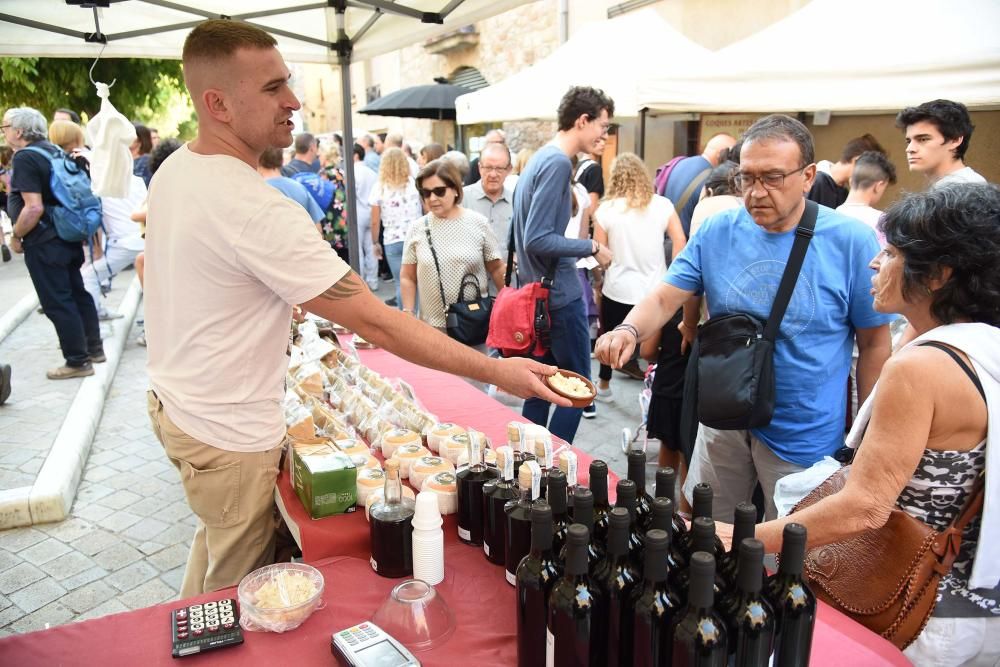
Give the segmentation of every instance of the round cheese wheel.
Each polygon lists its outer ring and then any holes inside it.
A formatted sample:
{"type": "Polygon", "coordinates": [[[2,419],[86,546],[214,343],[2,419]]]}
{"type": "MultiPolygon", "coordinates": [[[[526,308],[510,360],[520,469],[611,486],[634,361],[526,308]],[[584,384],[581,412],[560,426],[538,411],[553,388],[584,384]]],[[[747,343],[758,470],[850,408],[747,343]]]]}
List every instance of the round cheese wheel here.
{"type": "Polygon", "coordinates": [[[362,441],[352,438],[343,439],[335,440],[335,443],[339,449],[349,456],[366,456],[371,453],[369,447],[362,441]]]}
{"type": "Polygon", "coordinates": [[[466,430],[454,423],[447,422],[435,424],[429,431],[427,437],[428,448],[434,453],[439,453],[441,445],[448,437],[455,434],[464,433],[466,430]]]}
{"type": "Polygon", "coordinates": [[[456,513],[458,509],[458,503],[456,477],[453,472],[438,472],[426,478],[423,482],[421,489],[423,491],[429,491],[435,494],[438,501],[440,512],[442,516],[456,513]]]}
{"type": "Polygon", "coordinates": [[[415,444],[420,445],[422,442],[420,436],[412,430],[399,428],[394,428],[382,433],[381,444],[381,450],[384,458],[388,459],[392,457],[399,446],[409,444],[415,444]]]}
{"type": "Polygon", "coordinates": [[[403,480],[409,478],[412,463],[418,459],[429,454],[429,450],[418,444],[406,444],[398,447],[395,452],[393,457],[399,461],[400,465],[400,475],[403,480]]]}
{"type": "Polygon", "coordinates": [[[385,474],[381,469],[373,468],[363,468],[357,471],[357,505],[364,507],[370,494],[377,490],[383,490],[385,481],[385,474]]]}
{"type": "Polygon", "coordinates": [[[409,482],[413,487],[418,489],[422,488],[423,481],[428,477],[438,472],[453,472],[455,468],[452,463],[441,457],[437,456],[428,456],[426,455],[412,462],[409,473],[409,482]]]}

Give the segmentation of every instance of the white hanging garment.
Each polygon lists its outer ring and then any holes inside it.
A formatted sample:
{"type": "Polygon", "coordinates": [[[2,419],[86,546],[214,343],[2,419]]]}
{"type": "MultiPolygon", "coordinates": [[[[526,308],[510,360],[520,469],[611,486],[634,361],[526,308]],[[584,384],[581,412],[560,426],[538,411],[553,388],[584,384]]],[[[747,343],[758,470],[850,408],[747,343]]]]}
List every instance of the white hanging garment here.
{"type": "Polygon", "coordinates": [[[92,149],[91,168],[92,190],[97,197],[126,198],[128,194],[133,170],[133,162],[129,148],[136,138],[136,133],[133,124],[115,108],[109,100],[109,85],[97,81],[96,86],[98,95],[102,100],[100,111],[91,119],[87,126],[88,142],[92,149]]]}

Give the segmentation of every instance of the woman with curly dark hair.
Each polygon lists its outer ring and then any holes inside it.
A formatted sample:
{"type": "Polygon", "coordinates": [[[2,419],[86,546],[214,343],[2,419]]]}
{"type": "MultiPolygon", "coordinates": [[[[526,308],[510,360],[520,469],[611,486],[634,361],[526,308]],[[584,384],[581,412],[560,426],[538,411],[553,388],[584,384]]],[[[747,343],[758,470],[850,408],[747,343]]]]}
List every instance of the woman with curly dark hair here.
{"type": "Polygon", "coordinates": [[[950,524],[963,507],[976,479],[986,474],[985,509],[967,526],[955,564],[940,580],[938,600],[929,623],[904,654],[917,665],[995,665],[1000,658],[1000,474],[1000,302],[1000,187],[964,184],[908,195],[887,210],[880,225],[888,243],[872,262],[875,310],[904,315],[919,335],[886,362],[875,389],[861,409],[847,442],[857,452],[844,488],[798,513],[757,526],[757,536],[770,552],[778,550],[784,525],[792,520],[807,526],[810,547],[838,542],[883,527],[893,509],[900,509],[940,531],[950,524]]]}

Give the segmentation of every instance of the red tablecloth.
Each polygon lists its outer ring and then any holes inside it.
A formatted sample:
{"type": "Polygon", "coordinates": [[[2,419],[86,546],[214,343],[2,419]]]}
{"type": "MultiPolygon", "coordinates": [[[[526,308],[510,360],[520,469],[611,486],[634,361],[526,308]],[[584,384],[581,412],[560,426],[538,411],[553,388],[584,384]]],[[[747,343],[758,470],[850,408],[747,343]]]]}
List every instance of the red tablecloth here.
{"type": "MultiPolygon", "coordinates": [[[[377,577],[366,560],[338,556],[315,563],[325,578],[324,606],[298,628],[285,634],[246,632],[244,645],[184,658],[183,665],[215,665],[262,666],[335,664],[329,650],[331,633],[369,619],[398,581],[377,577]]],[[[436,588],[454,612],[458,625],[455,633],[442,647],[415,654],[425,666],[465,664],[487,666],[516,664],[514,589],[505,582],[501,567],[487,563],[480,550],[452,542],[446,548],[446,579],[436,588]]],[[[0,664],[20,667],[68,665],[179,665],[170,658],[170,611],[181,603],[170,603],[34,633],[0,639],[0,664]]],[[[820,606],[811,659],[813,667],[841,665],[909,665],[903,656],[889,643],[824,605],[820,606]]],[[[201,602],[235,595],[235,588],[217,593],[200,596],[184,603],[201,602]]]]}
{"type": "MultiPolygon", "coordinates": [[[[304,539],[303,552],[321,571],[325,580],[324,606],[296,630],[282,634],[246,632],[244,645],[184,658],[184,665],[222,665],[255,666],[335,664],[329,650],[331,633],[369,619],[399,580],[382,579],[369,568],[368,527],[362,512],[312,522],[285,481],[280,493],[290,514],[298,517],[304,539]],[[332,550],[340,556],[316,561],[325,550],[332,550]]],[[[446,578],[436,588],[454,612],[458,626],[455,634],[440,648],[416,654],[424,665],[512,665],[516,663],[514,589],[506,583],[501,567],[489,563],[479,549],[459,544],[453,516],[444,525],[446,537],[446,578]]],[[[23,635],[0,638],[0,665],[32,666],[79,665],[177,665],[170,656],[170,611],[186,604],[236,596],[235,588],[212,594],[23,635]]],[[[451,376],[413,366],[381,351],[363,352],[364,362],[387,377],[400,376],[412,383],[425,406],[441,418],[478,427],[495,440],[505,440],[505,423],[516,416],[512,411],[451,376]]],[[[825,605],[820,606],[813,646],[811,665],[906,665],[910,664],[891,644],[825,605]]],[[[585,475],[588,458],[580,466],[585,475]]]]}
{"type": "MultiPolygon", "coordinates": [[[[364,364],[388,378],[401,378],[410,384],[424,407],[440,419],[482,431],[495,443],[505,443],[507,438],[506,425],[512,420],[527,421],[508,407],[482,393],[458,377],[409,363],[383,350],[360,350],[360,355],[364,364]]],[[[277,491],[279,506],[303,553],[303,558],[308,562],[334,556],[349,556],[366,559],[371,555],[368,524],[362,511],[315,520],[311,519],[291,487],[287,474],[283,473],[278,480],[277,491]]],[[[578,482],[585,486],[589,483],[589,465],[594,458],[575,448],[578,458],[578,482]]],[[[452,515],[445,518],[444,531],[447,536],[457,535],[456,517],[452,515]]],[[[609,498],[613,501],[617,476],[609,472],[609,498]]]]}

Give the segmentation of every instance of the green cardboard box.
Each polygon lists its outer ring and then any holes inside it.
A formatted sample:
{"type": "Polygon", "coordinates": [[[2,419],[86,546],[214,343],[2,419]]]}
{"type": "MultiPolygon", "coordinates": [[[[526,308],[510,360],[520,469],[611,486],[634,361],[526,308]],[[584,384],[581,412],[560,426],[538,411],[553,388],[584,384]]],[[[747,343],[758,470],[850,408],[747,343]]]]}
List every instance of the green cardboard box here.
{"type": "Polygon", "coordinates": [[[357,471],[354,464],[349,457],[331,447],[313,447],[300,449],[292,447],[293,486],[298,497],[313,519],[321,518],[337,514],[356,511],[357,491],[356,483],[357,471]]]}

